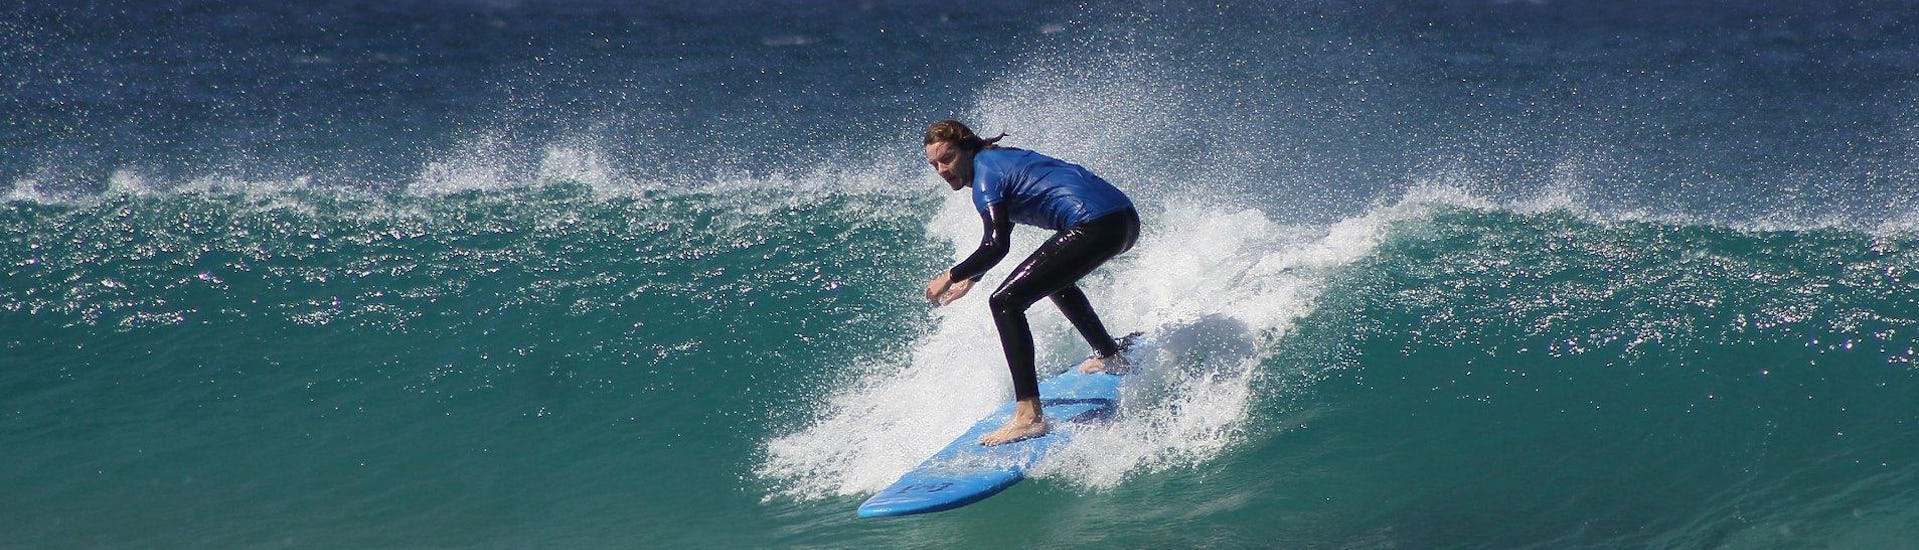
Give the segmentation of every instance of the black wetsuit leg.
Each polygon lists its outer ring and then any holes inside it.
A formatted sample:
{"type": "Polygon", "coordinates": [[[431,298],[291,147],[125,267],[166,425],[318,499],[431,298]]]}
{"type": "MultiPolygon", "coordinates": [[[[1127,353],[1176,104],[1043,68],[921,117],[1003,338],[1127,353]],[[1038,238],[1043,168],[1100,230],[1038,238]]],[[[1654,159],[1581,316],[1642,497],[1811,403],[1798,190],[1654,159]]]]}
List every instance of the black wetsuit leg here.
{"type": "Polygon", "coordinates": [[[1119,353],[1118,344],[1109,334],[1099,319],[1086,296],[1075,283],[1051,295],[1051,299],[1069,321],[1102,358],[1119,353]]]}
{"type": "Polygon", "coordinates": [[[1077,281],[1113,257],[1131,248],[1137,239],[1140,224],[1135,210],[1126,209],[1057,233],[1020,264],[992,295],[989,304],[1013,379],[1016,398],[1024,399],[1038,396],[1033,339],[1024,311],[1040,299],[1050,296],[1084,337],[1105,356],[1118,352],[1117,346],[1098,319],[1085,296],[1075,285],[1077,281]]]}

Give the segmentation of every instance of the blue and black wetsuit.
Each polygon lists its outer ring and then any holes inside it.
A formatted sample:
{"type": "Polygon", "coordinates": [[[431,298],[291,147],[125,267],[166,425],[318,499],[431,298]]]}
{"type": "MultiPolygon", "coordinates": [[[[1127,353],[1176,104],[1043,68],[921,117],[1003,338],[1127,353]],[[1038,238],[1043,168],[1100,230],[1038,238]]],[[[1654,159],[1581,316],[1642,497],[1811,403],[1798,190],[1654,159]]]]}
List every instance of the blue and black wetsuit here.
{"type": "Polygon", "coordinates": [[[988,300],[1011,372],[1017,399],[1038,397],[1034,345],[1025,310],[1040,299],[1049,296],[1067,318],[1102,357],[1119,353],[1118,343],[1107,332],[1076,282],[1111,258],[1132,248],[1139,234],[1139,218],[1130,199],[1112,185],[1082,167],[1030,151],[1013,148],[993,147],[980,150],[973,159],[972,199],[984,222],[985,232],[978,249],[949,271],[953,280],[978,280],[1007,254],[1014,222],[1058,231],[1020,264],[988,300]]]}

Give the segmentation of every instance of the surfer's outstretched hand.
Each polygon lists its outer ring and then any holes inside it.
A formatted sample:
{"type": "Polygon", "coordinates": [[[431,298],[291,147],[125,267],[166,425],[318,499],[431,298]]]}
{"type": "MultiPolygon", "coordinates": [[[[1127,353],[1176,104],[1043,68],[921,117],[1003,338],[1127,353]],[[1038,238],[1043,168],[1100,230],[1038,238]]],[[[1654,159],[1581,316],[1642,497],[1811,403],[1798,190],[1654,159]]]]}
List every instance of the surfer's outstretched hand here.
{"type": "Polygon", "coordinates": [[[963,297],[974,285],[975,281],[968,279],[962,279],[958,281],[952,280],[950,271],[943,272],[927,285],[926,298],[936,306],[945,306],[963,297]]]}

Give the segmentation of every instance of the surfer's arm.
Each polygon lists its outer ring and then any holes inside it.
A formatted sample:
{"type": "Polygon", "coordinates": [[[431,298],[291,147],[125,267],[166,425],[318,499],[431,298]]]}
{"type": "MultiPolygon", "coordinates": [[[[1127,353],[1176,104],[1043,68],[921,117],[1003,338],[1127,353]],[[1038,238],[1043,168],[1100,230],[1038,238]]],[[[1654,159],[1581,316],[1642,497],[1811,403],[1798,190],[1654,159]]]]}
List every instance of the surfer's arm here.
{"type": "Polygon", "coordinates": [[[972,254],[949,270],[951,280],[968,280],[977,281],[1008,254],[1013,223],[1003,203],[989,204],[986,211],[982,214],[984,233],[979,246],[972,254]]]}

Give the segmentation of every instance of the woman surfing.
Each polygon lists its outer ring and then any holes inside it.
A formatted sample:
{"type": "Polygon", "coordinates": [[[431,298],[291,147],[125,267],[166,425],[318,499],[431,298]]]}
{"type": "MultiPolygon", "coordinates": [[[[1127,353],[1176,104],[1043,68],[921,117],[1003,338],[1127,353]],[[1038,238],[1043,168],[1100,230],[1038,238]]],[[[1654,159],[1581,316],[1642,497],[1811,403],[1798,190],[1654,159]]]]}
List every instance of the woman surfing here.
{"type": "Polygon", "coordinates": [[[1096,352],[1078,367],[1085,373],[1116,371],[1124,366],[1120,345],[1106,330],[1076,282],[1110,259],[1132,248],[1139,233],[1139,218],[1130,199],[1114,186],[1080,166],[1031,151],[997,145],[1006,134],[985,140],[957,120],[944,120],[931,125],[925,134],[925,153],[930,164],[955,192],[971,186],[973,204],[983,220],[984,234],[978,248],[964,260],[927,283],[926,298],[937,306],[945,306],[963,297],[981,277],[1007,255],[1013,226],[1021,223],[1057,232],[1015,268],[987,300],[1013,380],[1017,403],[1010,421],[980,439],[980,444],[992,446],[1044,435],[1048,430],[1039,396],[1033,339],[1024,311],[1042,298],[1050,298],[1096,352]]]}

